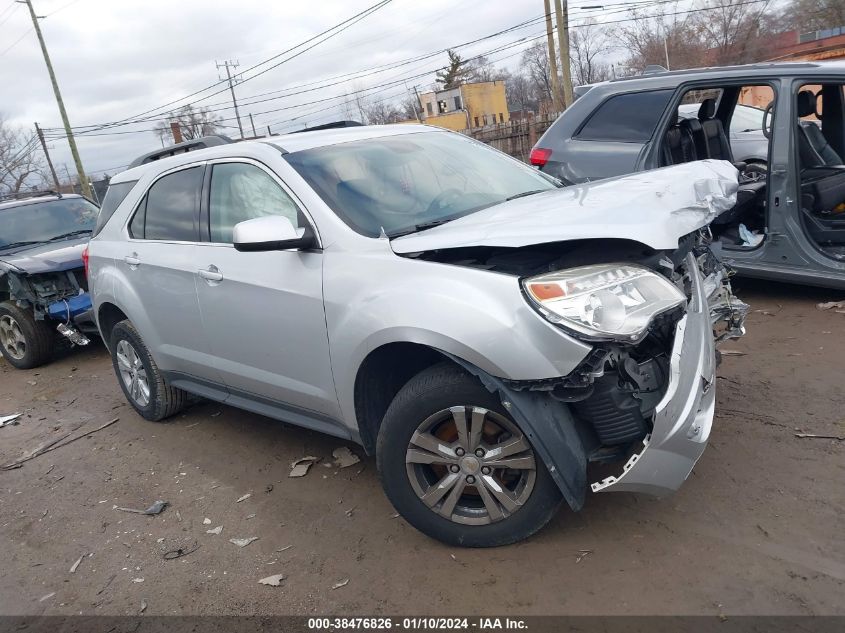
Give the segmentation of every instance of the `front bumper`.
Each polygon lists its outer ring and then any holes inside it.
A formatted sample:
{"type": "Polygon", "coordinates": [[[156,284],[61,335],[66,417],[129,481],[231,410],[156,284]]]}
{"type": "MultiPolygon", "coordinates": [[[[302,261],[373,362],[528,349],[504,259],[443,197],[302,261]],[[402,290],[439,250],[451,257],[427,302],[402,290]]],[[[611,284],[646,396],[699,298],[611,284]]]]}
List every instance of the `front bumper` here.
{"type": "Polygon", "coordinates": [[[619,474],[591,484],[593,492],[619,491],[640,492],[663,496],[676,490],[682,485],[706,447],[714,416],[715,396],[715,345],[711,315],[713,307],[708,300],[714,297],[713,289],[704,280],[694,257],[690,254],[686,260],[693,292],[686,315],[677,323],[671,356],[669,382],[666,392],[655,410],[652,432],[642,440],[642,450],[632,454],[619,474]]]}

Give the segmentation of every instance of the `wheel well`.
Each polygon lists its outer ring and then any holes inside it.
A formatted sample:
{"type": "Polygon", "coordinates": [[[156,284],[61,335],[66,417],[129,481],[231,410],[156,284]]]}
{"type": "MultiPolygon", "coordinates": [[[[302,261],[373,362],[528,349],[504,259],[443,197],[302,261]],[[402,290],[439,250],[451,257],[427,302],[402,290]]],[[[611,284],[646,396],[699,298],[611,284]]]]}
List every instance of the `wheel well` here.
{"type": "Polygon", "coordinates": [[[447,359],[440,351],[424,345],[411,343],[390,343],[374,350],[366,357],[359,369],[356,377],[354,391],[355,411],[362,445],[368,454],[374,454],[379,429],[387,409],[401,388],[415,375],[427,367],[447,359]]]}
{"type": "Polygon", "coordinates": [[[98,320],[100,331],[104,342],[108,348],[110,343],[111,332],[116,324],[128,318],[121,310],[114,305],[109,303],[105,303],[99,308],[98,315],[98,320]]]}

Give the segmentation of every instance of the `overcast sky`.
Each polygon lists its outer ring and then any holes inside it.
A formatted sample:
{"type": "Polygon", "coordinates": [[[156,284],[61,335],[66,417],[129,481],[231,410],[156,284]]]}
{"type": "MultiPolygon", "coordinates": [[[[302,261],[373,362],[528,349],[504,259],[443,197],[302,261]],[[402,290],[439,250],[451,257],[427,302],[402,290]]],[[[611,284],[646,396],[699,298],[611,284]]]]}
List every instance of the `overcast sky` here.
{"type": "MultiPolygon", "coordinates": [[[[228,59],[240,61],[240,72],[299,43],[373,5],[377,0],[281,0],[274,2],[254,0],[32,0],[37,14],[48,16],[40,22],[73,127],[123,120],[218,82],[216,62],[228,59]]],[[[372,88],[370,99],[399,98],[406,92],[403,83],[385,87],[379,85],[407,78],[407,86],[429,87],[434,69],[445,64],[445,54],[423,60],[424,54],[486,36],[543,14],[543,0],[393,0],[390,4],[299,57],[235,87],[244,119],[252,111],[259,134],[270,123],[275,133],[344,117],[338,100],[307,104],[363,88],[372,88]],[[250,105],[250,101],[279,95],[253,96],[263,92],[302,90],[297,86],[415,58],[413,63],[333,86],[250,105]]],[[[26,5],[0,0],[0,111],[8,122],[30,128],[35,120],[44,128],[60,128],[61,121],[26,5]]],[[[150,130],[132,134],[76,135],[85,170],[95,179],[105,170],[113,174],[136,156],[161,145],[150,130]]],[[[538,23],[459,50],[466,58],[518,40],[543,34],[543,23],[538,23]]],[[[218,110],[226,125],[236,125],[228,91],[198,102],[218,110]]],[[[61,172],[65,163],[74,171],[65,139],[51,141],[56,168],[61,172]]],[[[526,42],[489,56],[501,66],[514,66],[526,42]]],[[[105,131],[149,130],[157,121],[148,121],[105,131]]],[[[596,11],[573,8],[572,23],[596,11]]],[[[237,127],[229,127],[225,132],[237,137],[237,127]]]]}

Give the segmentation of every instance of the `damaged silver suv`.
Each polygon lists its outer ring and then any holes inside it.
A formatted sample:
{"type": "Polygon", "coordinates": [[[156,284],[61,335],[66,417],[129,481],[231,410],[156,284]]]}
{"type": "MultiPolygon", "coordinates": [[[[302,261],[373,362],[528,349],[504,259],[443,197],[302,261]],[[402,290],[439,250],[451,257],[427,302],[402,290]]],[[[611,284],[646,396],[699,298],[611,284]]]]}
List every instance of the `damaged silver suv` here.
{"type": "Polygon", "coordinates": [[[562,500],[578,511],[588,492],[624,490],[662,494],[678,489],[705,448],[714,416],[716,339],[741,335],[746,306],[732,296],[725,269],[710,253],[708,223],[735,204],[738,172],[726,161],[703,161],[570,188],[473,139],[434,128],[404,125],[321,130],[234,144],[206,138],[146,156],[110,182],[122,201],[89,244],[89,282],[100,331],[110,350],[117,378],[132,406],[147,420],[159,421],[179,411],[191,393],[356,442],[375,457],[385,493],[402,516],[423,532],[446,543],[476,547],[507,544],[527,537],[549,522],[562,500]],[[602,478],[587,476],[594,462],[616,473],[602,478]]]}

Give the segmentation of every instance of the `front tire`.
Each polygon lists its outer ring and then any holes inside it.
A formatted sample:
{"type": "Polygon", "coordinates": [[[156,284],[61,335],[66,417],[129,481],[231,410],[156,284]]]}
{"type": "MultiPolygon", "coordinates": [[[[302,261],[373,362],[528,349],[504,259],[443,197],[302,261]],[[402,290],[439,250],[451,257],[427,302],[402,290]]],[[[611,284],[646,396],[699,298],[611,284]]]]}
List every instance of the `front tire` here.
{"type": "Polygon", "coordinates": [[[13,366],[19,369],[30,369],[42,365],[51,359],[55,340],[55,334],[46,321],[36,320],[31,310],[21,309],[14,303],[10,301],[0,303],[0,351],[5,359],[13,366]]]}
{"type": "Polygon", "coordinates": [[[561,502],[560,492],[528,440],[494,394],[485,389],[476,378],[451,363],[442,363],[429,368],[416,375],[401,389],[387,410],[378,435],[376,454],[380,479],[390,501],[404,518],[423,533],[450,545],[473,547],[489,547],[509,544],[527,538],[542,528],[555,514],[561,502]]]}
{"type": "Polygon", "coordinates": [[[127,400],[140,415],[150,421],[160,421],[177,413],[185,407],[188,402],[188,394],[183,390],[167,385],[149,351],[135,328],[129,320],[124,320],[115,325],[111,333],[110,347],[115,374],[127,400]]]}

